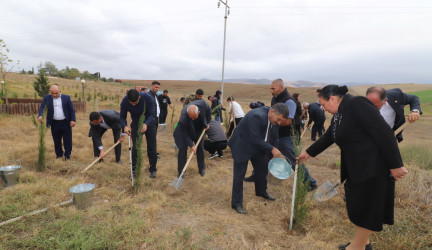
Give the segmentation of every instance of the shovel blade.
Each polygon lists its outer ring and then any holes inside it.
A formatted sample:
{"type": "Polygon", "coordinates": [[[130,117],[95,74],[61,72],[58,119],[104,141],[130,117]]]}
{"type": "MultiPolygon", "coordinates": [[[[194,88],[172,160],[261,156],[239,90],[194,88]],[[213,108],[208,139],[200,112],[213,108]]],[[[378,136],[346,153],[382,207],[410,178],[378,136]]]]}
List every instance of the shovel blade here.
{"type": "Polygon", "coordinates": [[[315,193],[314,196],[315,201],[321,202],[324,201],[328,200],[338,194],[337,190],[335,189],[335,185],[332,185],[328,180],[319,187],[318,188],[315,193]]]}
{"type": "Polygon", "coordinates": [[[174,187],[175,187],[176,190],[178,190],[182,184],[184,180],[182,177],[178,177],[180,178],[175,178],[170,185],[174,187]]]}

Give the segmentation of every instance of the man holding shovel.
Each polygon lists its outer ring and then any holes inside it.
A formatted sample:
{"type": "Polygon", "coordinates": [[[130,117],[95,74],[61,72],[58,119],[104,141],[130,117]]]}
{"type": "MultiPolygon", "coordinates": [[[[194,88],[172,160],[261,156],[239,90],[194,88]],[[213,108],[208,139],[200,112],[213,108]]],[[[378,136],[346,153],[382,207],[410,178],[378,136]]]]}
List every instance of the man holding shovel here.
{"type": "Polygon", "coordinates": [[[271,107],[263,107],[254,109],[247,113],[237,127],[228,143],[231,149],[234,162],[234,170],[232,196],[231,204],[233,209],[240,214],[247,214],[247,210],[243,206],[243,179],[246,173],[249,159],[255,171],[255,190],[256,196],[262,197],[268,200],[274,200],[276,199],[267,193],[267,183],[268,163],[271,157],[278,157],[283,154],[276,148],[278,144],[278,133],[279,125],[287,119],[289,114],[288,107],[282,103],[278,103],[271,107]]]}
{"type": "Polygon", "coordinates": [[[124,133],[131,135],[133,144],[132,153],[132,164],[133,174],[135,174],[135,170],[137,154],[137,150],[135,146],[138,133],[145,133],[147,144],[147,153],[149,160],[150,167],[149,170],[151,174],[150,177],[155,179],[157,170],[156,168],[157,158],[155,144],[156,146],[156,131],[155,133],[156,126],[154,126],[155,119],[155,114],[154,99],[148,94],[143,92],[139,92],[135,89],[130,89],[127,94],[123,99],[121,103],[120,120],[124,133]],[[138,131],[138,125],[140,118],[144,112],[145,118],[144,123],[141,131],[138,131]],[[131,113],[132,122],[130,128],[127,124],[127,112],[131,113]]]}
{"type": "MultiPolygon", "coordinates": [[[[102,142],[102,136],[108,129],[112,129],[113,132],[114,142],[115,143],[120,140],[122,143],[124,140],[124,135],[125,134],[121,135],[122,126],[120,120],[120,115],[117,111],[113,110],[103,110],[99,112],[91,112],[89,117],[90,121],[90,126],[89,137],[92,137],[94,152],[94,157],[101,157],[99,162],[103,161],[104,153],[102,142]]],[[[121,165],[122,163],[120,159],[121,155],[121,144],[118,144],[115,148],[115,160],[117,164],[121,165]]]]}
{"type": "Polygon", "coordinates": [[[175,142],[179,150],[178,153],[178,173],[181,174],[186,163],[187,157],[187,148],[189,147],[191,151],[197,155],[197,162],[199,170],[199,174],[204,177],[205,173],[205,168],[204,153],[203,140],[195,147],[194,146],[203,130],[208,130],[211,119],[211,107],[203,100],[196,100],[183,107],[178,124],[173,134],[175,142]]]}

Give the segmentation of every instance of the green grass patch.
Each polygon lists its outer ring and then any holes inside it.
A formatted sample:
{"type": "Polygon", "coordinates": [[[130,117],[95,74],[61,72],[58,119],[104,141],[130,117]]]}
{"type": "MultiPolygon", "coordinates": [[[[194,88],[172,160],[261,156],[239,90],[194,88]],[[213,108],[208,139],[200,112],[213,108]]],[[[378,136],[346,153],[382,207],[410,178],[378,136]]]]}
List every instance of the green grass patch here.
{"type": "Polygon", "coordinates": [[[418,166],[420,168],[428,170],[432,170],[432,151],[427,148],[426,146],[416,145],[408,145],[404,147],[399,148],[404,162],[409,164],[418,166]]]}
{"type": "Polygon", "coordinates": [[[407,94],[415,95],[419,97],[420,101],[423,105],[424,102],[425,104],[427,103],[431,104],[432,102],[432,90],[424,90],[426,91],[412,92],[408,92],[407,94]]]}

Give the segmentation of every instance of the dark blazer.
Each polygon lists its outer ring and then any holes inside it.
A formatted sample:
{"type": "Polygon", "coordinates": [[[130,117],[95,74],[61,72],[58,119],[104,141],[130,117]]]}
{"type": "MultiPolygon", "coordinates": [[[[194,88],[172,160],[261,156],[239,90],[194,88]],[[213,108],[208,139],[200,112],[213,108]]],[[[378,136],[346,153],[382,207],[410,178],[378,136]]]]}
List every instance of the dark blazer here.
{"type": "MultiPolygon", "coordinates": [[[[122,129],[121,123],[120,120],[120,113],[114,110],[103,110],[99,112],[101,115],[105,123],[114,130],[118,130],[122,129]]],[[[99,125],[95,126],[90,121],[89,125],[90,123],[89,137],[92,137],[96,140],[94,140],[97,147],[102,146],[102,140],[101,142],[102,135],[108,130],[104,128],[99,125]]]]}
{"type": "Polygon", "coordinates": [[[334,143],[338,145],[341,150],[341,182],[348,178],[354,183],[361,183],[376,177],[380,174],[390,175],[389,169],[395,169],[403,166],[402,160],[394,134],[374,105],[365,97],[346,95],[340,104],[338,110],[339,117],[333,116],[330,127],[326,131],[319,139],[306,150],[308,154],[314,157],[334,143]]]}
{"type": "Polygon", "coordinates": [[[278,136],[279,126],[272,126],[271,135],[272,140],[269,143],[265,142],[265,138],[267,130],[268,122],[269,122],[268,115],[270,107],[262,107],[249,111],[236,127],[236,129],[230,139],[228,144],[231,149],[233,158],[235,162],[241,162],[249,160],[250,158],[258,153],[266,154],[270,154],[273,148],[278,146],[278,142],[279,134],[278,136]]]}
{"type": "MultiPolygon", "coordinates": [[[[54,113],[53,98],[52,96],[48,94],[49,95],[45,95],[40,107],[38,116],[42,116],[45,106],[48,108],[46,122],[46,126],[49,128],[52,122],[54,113]]],[[[61,94],[62,107],[66,121],[69,123],[72,121],[76,121],[75,112],[70,96],[61,94]]]]}
{"type": "Polygon", "coordinates": [[[139,92],[140,98],[139,103],[134,106],[130,104],[127,96],[124,97],[120,105],[120,120],[123,129],[127,124],[127,112],[129,111],[131,115],[132,122],[131,127],[132,124],[137,125],[141,116],[144,111],[145,113],[145,119],[144,123],[148,126],[154,125],[156,119],[155,116],[155,111],[154,100],[150,94],[142,92],[139,92]]]}
{"type": "MultiPolygon", "coordinates": [[[[417,109],[422,115],[419,98],[414,95],[410,95],[403,93],[401,89],[396,88],[394,89],[387,90],[387,101],[396,113],[395,123],[393,129],[394,131],[404,124],[406,120],[404,114],[404,106],[410,104],[410,110],[417,109]]],[[[402,134],[402,130],[397,136],[398,141],[401,142],[403,139],[402,134]]]]}
{"type": "Polygon", "coordinates": [[[178,148],[183,148],[188,146],[193,148],[195,140],[197,141],[203,129],[207,127],[211,120],[211,109],[209,105],[203,100],[197,100],[190,103],[183,107],[179,120],[177,128],[174,131],[174,136],[175,142],[178,148]],[[202,127],[197,131],[195,132],[194,121],[188,117],[187,110],[188,106],[193,104],[197,106],[199,110],[200,114],[198,119],[201,119],[202,123],[202,127]]]}
{"type": "Polygon", "coordinates": [[[309,120],[308,124],[311,124],[312,122],[317,123],[324,122],[325,120],[325,111],[321,109],[321,106],[317,103],[311,103],[309,106],[308,110],[309,114],[309,120]]]}

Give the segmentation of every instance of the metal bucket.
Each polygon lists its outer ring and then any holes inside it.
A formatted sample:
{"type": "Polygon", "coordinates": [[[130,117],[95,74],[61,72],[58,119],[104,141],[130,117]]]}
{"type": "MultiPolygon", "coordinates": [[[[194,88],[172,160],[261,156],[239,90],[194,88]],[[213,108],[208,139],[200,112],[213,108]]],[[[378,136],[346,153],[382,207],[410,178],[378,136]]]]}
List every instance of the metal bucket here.
{"type": "Polygon", "coordinates": [[[4,166],[0,167],[0,178],[2,182],[4,187],[7,187],[15,185],[19,180],[19,176],[22,165],[11,165],[9,166],[4,166]]]}
{"type": "Polygon", "coordinates": [[[69,189],[70,193],[72,193],[73,198],[73,202],[78,209],[86,209],[86,208],[91,206],[92,205],[93,191],[96,185],[88,183],[84,183],[84,184],[75,185],[69,189]]]}
{"type": "Polygon", "coordinates": [[[272,184],[278,184],[284,180],[289,178],[291,176],[292,172],[292,168],[290,164],[285,160],[281,158],[274,158],[269,161],[268,166],[269,171],[268,178],[268,182],[272,184]]]}
{"type": "Polygon", "coordinates": [[[164,124],[160,124],[158,125],[159,129],[160,133],[161,132],[165,131],[167,126],[166,127],[166,123],[164,124]]]}

